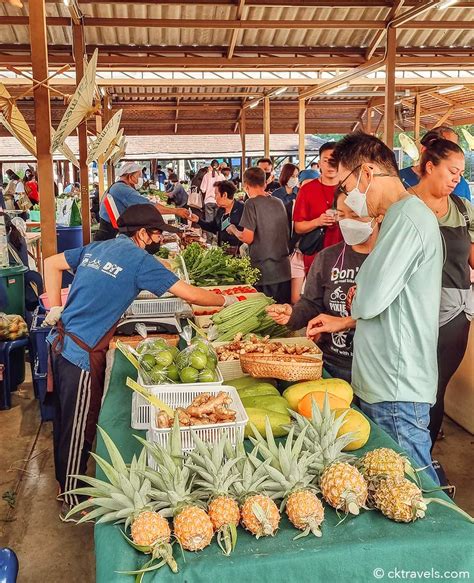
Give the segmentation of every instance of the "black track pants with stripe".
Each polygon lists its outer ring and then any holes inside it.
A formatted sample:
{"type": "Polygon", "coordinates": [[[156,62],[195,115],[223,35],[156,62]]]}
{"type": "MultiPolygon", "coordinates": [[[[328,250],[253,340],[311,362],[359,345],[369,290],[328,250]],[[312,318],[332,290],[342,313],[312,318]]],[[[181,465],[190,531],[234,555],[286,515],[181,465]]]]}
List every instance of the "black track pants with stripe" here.
{"type": "MultiPolygon", "coordinates": [[[[56,478],[60,485],[62,493],[86,485],[71,476],[86,473],[87,463],[92,446],[93,437],[85,430],[89,426],[95,427],[99,412],[99,408],[91,392],[91,374],[70,362],[60,354],[53,356],[52,363],[54,383],[54,400],[56,409],[53,424],[54,454],[56,478]]],[[[82,499],[75,495],[65,495],[64,500],[71,505],[78,504],[82,499]]]]}

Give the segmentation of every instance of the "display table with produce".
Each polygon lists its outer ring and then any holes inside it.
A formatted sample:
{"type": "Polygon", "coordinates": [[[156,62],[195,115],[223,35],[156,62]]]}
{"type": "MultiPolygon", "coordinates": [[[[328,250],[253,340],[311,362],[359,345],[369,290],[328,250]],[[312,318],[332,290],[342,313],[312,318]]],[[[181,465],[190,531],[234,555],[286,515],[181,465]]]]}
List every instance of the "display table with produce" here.
{"type": "MultiPolygon", "coordinates": [[[[237,545],[231,557],[224,556],[215,541],[200,553],[181,552],[176,547],[174,554],[179,567],[179,573],[174,575],[167,566],[144,575],[143,581],[185,581],[194,583],[214,581],[237,582],[243,579],[276,583],[295,580],[311,583],[331,581],[364,583],[378,579],[396,579],[395,572],[406,571],[428,572],[418,578],[433,580],[441,577],[430,573],[461,572],[474,573],[474,555],[472,551],[473,526],[466,519],[447,508],[430,503],[425,518],[409,524],[392,522],[376,511],[362,511],[359,516],[349,516],[343,522],[334,510],[325,504],[325,520],[322,526],[322,539],[311,536],[293,540],[298,533],[283,514],[277,534],[273,537],[255,538],[240,527],[237,545]]],[[[130,429],[132,392],[125,384],[127,376],[136,378],[136,371],[119,351],[109,353],[106,393],[98,423],[110,436],[127,462],[142,449],[134,435],[145,436],[145,432],[130,429]]],[[[141,568],[148,558],[136,551],[125,541],[118,526],[98,523],[95,527],[96,579],[98,583],[122,582],[133,579],[117,572],[141,568]]],[[[381,430],[372,423],[370,439],[366,446],[355,453],[359,455],[378,447],[400,448],[381,430]]],[[[109,460],[102,436],[98,435],[96,454],[109,460]]],[[[104,479],[102,471],[98,467],[97,478],[104,479]]],[[[433,484],[424,478],[424,486],[430,488],[433,484]]],[[[434,496],[445,498],[443,494],[428,494],[434,496]]]]}

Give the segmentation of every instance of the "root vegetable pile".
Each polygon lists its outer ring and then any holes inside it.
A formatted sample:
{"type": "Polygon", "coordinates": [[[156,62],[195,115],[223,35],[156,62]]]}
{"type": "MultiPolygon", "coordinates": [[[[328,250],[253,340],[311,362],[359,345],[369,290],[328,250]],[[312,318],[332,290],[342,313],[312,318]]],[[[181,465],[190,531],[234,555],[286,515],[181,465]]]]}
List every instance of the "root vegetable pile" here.
{"type": "MultiPolygon", "coordinates": [[[[209,393],[204,393],[196,397],[188,407],[184,408],[180,407],[176,409],[180,425],[187,426],[201,425],[233,422],[236,418],[236,412],[228,407],[232,404],[232,400],[228,393],[221,391],[214,396],[209,393]]],[[[161,428],[172,428],[174,419],[165,412],[161,410],[157,415],[157,425],[161,428]]]]}
{"type": "Polygon", "coordinates": [[[241,354],[246,354],[255,353],[269,355],[305,355],[318,354],[319,350],[306,345],[291,344],[287,344],[277,341],[271,341],[268,335],[260,339],[256,335],[251,334],[248,339],[243,340],[243,335],[240,333],[235,336],[233,341],[223,346],[218,347],[216,350],[219,361],[228,361],[239,360],[241,354]]]}

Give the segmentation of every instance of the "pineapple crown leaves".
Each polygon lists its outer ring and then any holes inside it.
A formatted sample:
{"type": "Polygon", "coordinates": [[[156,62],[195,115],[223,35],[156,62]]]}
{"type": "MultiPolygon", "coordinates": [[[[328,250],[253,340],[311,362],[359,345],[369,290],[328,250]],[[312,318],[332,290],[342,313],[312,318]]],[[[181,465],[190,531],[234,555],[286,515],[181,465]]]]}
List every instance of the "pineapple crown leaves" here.
{"type": "Polygon", "coordinates": [[[234,468],[241,458],[237,456],[224,461],[224,453],[228,440],[227,435],[223,434],[217,444],[209,445],[205,443],[193,432],[192,436],[196,446],[195,450],[189,453],[187,465],[192,472],[196,475],[195,484],[202,487],[202,491],[215,497],[222,495],[230,495],[231,488],[237,477],[234,468]]]}
{"type": "Polygon", "coordinates": [[[302,451],[307,427],[304,428],[294,441],[294,427],[291,428],[284,445],[275,443],[269,419],[266,418],[266,439],[260,434],[256,428],[252,427],[256,438],[250,438],[256,449],[265,460],[269,460],[270,464],[267,468],[268,475],[271,481],[267,481],[266,488],[275,493],[272,497],[285,499],[294,491],[309,487],[315,476],[309,469],[317,454],[302,451]]]}
{"type": "Polygon", "coordinates": [[[268,476],[268,469],[270,460],[261,461],[257,456],[256,447],[252,452],[247,455],[240,469],[240,480],[233,483],[233,487],[236,497],[242,500],[248,496],[263,492],[267,487],[269,481],[268,476]]]}
{"type": "Polygon", "coordinates": [[[135,513],[139,512],[145,509],[155,510],[156,505],[150,499],[151,483],[146,477],[140,474],[141,470],[146,468],[146,451],[143,449],[139,457],[134,456],[129,467],[125,463],[122,457],[106,432],[99,427],[102,436],[112,462],[112,465],[96,454],[92,455],[105,474],[108,482],[87,476],[77,475],[73,476],[90,485],[72,490],[68,494],[87,496],[89,499],[77,505],[69,512],[68,516],[95,507],[95,509],[88,512],[79,522],[83,522],[98,518],[98,522],[124,522],[127,529],[135,513]]]}
{"type": "Polygon", "coordinates": [[[355,439],[355,434],[351,432],[337,438],[337,435],[340,429],[345,422],[346,412],[342,413],[337,419],[335,412],[330,409],[327,393],[324,400],[322,412],[314,401],[312,403],[312,417],[309,419],[293,411],[289,412],[296,422],[294,425],[296,435],[298,435],[306,428],[304,443],[304,448],[311,452],[316,454],[313,466],[314,471],[320,473],[330,464],[336,461],[354,462],[355,456],[343,453],[342,450],[355,439]]]}

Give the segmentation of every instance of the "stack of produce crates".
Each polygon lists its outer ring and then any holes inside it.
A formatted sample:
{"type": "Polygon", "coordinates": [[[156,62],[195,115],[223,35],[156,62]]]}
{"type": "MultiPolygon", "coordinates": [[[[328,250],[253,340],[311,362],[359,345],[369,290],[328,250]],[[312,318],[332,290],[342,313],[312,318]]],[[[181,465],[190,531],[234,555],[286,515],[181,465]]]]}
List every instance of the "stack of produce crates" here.
{"type": "Polygon", "coordinates": [[[48,356],[49,346],[46,339],[52,328],[48,326],[42,327],[43,322],[46,314],[40,312],[39,307],[33,314],[32,325],[30,331],[30,356],[32,360],[33,380],[33,384],[35,395],[39,400],[41,417],[43,421],[51,421],[54,416],[54,407],[49,405],[44,405],[43,402],[47,391],[48,369],[48,356]]]}

